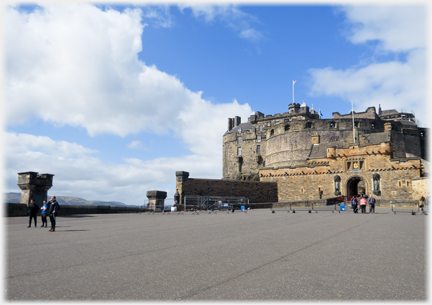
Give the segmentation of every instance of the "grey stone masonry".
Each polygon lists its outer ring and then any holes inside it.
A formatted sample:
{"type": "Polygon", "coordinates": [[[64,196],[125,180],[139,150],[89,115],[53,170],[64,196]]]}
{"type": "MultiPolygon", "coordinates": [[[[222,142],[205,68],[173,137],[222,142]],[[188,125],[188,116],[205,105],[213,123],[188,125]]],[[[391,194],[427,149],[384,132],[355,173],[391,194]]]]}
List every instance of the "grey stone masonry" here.
{"type": "Polygon", "coordinates": [[[147,191],[147,196],[149,200],[149,203],[148,208],[152,210],[163,210],[164,208],[164,200],[165,200],[167,196],[167,192],[155,190],[150,190],[152,191],[147,191]]]}
{"type": "Polygon", "coordinates": [[[30,172],[26,172],[18,173],[18,185],[22,191],[20,203],[29,205],[31,199],[34,199],[36,204],[42,206],[43,200],[47,200],[47,192],[52,186],[53,174],[39,174],[36,172],[28,171],[30,172]]]}

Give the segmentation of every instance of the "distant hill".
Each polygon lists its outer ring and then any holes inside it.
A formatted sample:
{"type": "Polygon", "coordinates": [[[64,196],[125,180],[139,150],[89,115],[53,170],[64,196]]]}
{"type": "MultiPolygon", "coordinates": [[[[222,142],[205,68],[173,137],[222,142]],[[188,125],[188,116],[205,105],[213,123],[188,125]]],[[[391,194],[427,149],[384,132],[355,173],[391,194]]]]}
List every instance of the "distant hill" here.
{"type": "MultiPolygon", "coordinates": [[[[107,201],[87,200],[82,198],[69,196],[56,196],[57,200],[58,201],[60,205],[80,205],[87,206],[85,205],[94,206],[127,206],[127,205],[121,202],[111,201],[107,201]]],[[[4,200],[3,198],[4,203],[20,203],[21,193],[4,193],[4,200]]]]}

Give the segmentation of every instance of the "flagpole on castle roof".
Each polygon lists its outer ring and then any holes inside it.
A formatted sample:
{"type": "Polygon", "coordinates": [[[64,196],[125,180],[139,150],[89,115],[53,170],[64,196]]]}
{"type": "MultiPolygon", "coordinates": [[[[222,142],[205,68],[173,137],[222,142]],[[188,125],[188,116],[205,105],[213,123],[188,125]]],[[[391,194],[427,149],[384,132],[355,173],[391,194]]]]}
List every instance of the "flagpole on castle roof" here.
{"type": "Polygon", "coordinates": [[[352,113],[353,129],[353,143],[355,143],[355,128],[354,117],[353,104],[353,100],[352,103],[352,113]]]}
{"type": "Polygon", "coordinates": [[[293,105],[294,103],[294,85],[296,82],[296,80],[293,80],[292,84],[293,88],[293,105]]]}

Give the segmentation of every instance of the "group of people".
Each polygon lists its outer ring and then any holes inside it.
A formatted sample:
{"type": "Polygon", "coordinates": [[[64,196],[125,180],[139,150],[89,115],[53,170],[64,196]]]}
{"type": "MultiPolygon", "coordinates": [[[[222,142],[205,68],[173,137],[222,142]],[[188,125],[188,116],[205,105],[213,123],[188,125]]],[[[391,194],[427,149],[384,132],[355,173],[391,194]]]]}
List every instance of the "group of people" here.
{"type": "Polygon", "coordinates": [[[351,202],[353,210],[354,213],[358,213],[358,205],[360,205],[361,213],[366,213],[366,205],[369,204],[369,214],[375,214],[375,198],[371,195],[370,194],[369,198],[365,195],[361,195],[359,202],[357,198],[358,197],[353,196],[351,199],[351,202]]]}
{"type": "MultiPolygon", "coordinates": [[[[47,227],[47,215],[50,219],[51,225],[49,232],[55,232],[56,220],[56,213],[59,209],[59,205],[54,195],[48,203],[44,200],[41,209],[40,207],[41,213],[42,227],[47,227]]],[[[34,219],[34,224],[37,228],[37,212],[39,211],[39,207],[32,198],[28,207],[29,211],[29,225],[27,228],[31,228],[32,219],[34,219]]]]}

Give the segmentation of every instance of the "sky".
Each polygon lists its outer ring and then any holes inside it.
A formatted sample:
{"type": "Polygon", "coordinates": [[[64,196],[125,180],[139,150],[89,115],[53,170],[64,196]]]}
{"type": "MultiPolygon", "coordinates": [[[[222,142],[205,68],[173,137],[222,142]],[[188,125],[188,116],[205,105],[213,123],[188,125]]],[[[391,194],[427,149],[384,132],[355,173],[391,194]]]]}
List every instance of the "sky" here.
{"type": "Polygon", "coordinates": [[[331,118],[333,112],[350,113],[352,104],[355,112],[361,112],[372,106],[414,112],[421,127],[428,127],[427,86],[428,67],[427,54],[428,35],[427,16],[431,6],[424,1],[389,4],[385,2],[365,5],[348,2],[342,4],[326,3],[280,2],[269,5],[261,3],[164,3],[81,2],[44,2],[24,5],[12,2],[2,7],[3,33],[2,117],[3,133],[1,141],[3,192],[20,192],[17,173],[29,171],[54,174],[53,186],[47,196],[73,196],[91,200],[118,201],[131,205],[144,205],[147,201],[146,193],[150,190],[167,191],[166,205],[172,204],[175,188],[175,171],[188,171],[192,178],[222,179],[222,136],[226,132],[228,119],[239,115],[244,123],[254,110],[269,115],[287,112],[290,102],[304,103],[322,113],[324,119],[331,118]]]}

